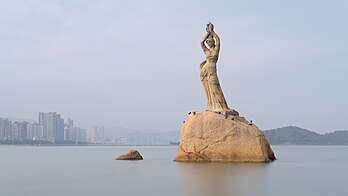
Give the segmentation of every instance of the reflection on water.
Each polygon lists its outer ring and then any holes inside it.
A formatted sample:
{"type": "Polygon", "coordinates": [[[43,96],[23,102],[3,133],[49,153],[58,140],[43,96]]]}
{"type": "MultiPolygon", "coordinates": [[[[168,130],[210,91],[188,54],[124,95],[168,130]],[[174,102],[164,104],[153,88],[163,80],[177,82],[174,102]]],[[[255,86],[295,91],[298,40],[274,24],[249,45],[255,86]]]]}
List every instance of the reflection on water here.
{"type": "Polygon", "coordinates": [[[267,174],[269,164],[265,163],[188,163],[178,162],[180,170],[180,175],[182,182],[184,185],[183,195],[234,195],[238,196],[247,195],[267,195],[267,191],[263,187],[267,186],[267,181],[264,180],[267,174]]]}

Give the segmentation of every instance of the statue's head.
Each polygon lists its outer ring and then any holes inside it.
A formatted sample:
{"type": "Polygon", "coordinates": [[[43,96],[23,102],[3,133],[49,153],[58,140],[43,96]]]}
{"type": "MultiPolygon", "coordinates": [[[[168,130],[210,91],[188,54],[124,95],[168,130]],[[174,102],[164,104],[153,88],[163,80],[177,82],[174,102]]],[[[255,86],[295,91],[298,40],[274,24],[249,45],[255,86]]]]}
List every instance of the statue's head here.
{"type": "Polygon", "coordinates": [[[214,30],[214,26],[211,22],[207,22],[206,27],[206,31],[209,32],[213,31],[214,30]]]}
{"type": "Polygon", "coordinates": [[[212,35],[211,35],[206,39],[206,43],[209,47],[210,48],[216,47],[215,46],[215,41],[212,35]]]}

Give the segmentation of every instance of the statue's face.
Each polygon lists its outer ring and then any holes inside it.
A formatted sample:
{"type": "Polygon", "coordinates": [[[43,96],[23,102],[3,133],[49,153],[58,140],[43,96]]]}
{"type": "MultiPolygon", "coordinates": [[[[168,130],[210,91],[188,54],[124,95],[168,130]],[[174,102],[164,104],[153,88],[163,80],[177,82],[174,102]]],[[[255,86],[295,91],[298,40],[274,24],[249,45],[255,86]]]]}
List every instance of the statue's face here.
{"type": "Polygon", "coordinates": [[[215,46],[215,42],[214,39],[207,39],[206,42],[209,47],[212,48],[215,46]]]}

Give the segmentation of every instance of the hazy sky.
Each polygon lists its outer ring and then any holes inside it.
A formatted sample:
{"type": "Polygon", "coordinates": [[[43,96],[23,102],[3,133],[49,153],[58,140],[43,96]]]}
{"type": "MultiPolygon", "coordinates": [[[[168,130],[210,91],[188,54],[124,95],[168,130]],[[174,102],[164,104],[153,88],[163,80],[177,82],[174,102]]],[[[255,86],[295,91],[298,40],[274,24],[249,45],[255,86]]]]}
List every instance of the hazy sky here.
{"type": "Polygon", "coordinates": [[[179,130],[189,111],[206,109],[204,92],[199,79],[199,64],[205,59],[198,43],[205,32],[205,22],[212,21],[222,42],[220,57],[218,64],[219,79],[229,106],[239,111],[241,115],[253,120],[260,128],[265,129],[294,125],[320,132],[348,129],[348,4],[346,0],[332,0],[250,1],[246,0],[234,1],[192,1],[182,0],[170,1],[156,0],[142,1],[82,0],[78,1],[62,0],[0,0],[0,116],[24,118],[38,120],[38,112],[56,111],[64,117],[74,119],[76,125],[87,128],[95,124],[108,127],[117,126],[139,129],[179,130]]]}

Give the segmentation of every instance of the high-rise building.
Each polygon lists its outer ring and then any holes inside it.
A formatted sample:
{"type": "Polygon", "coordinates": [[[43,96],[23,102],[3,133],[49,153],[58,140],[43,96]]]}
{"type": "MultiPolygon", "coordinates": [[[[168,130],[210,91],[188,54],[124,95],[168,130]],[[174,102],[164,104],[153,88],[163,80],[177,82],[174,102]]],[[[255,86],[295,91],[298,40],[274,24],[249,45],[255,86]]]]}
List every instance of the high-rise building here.
{"type": "Polygon", "coordinates": [[[87,140],[87,135],[86,130],[78,127],[74,127],[73,120],[68,118],[68,119],[65,125],[64,132],[64,140],[67,141],[82,142],[86,142],[87,140]]]}
{"type": "Polygon", "coordinates": [[[11,137],[12,122],[8,119],[6,119],[0,118],[0,140],[5,140],[11,137]]]}
{"type": "Polygon", "coordinates": [[[20,138],[23,139],[27,139],[27,126],[29,122],[24,121],[19,123],[20,125],[20,130],[21,130],[20,134],[20,138]]]}
{"type": "Polygon", "coordinates": [[[17,121],[13,123],[11,127],[11,131],[10,136],[11,140],[23,140],[27,139],[27,126],[28,122],[25,121],[21,122],[17,122],[17,121]]]}
{"type": "Polygon", "coordinates": [[[77,127],[73,127],[69,129],[70,139],[71,141],[80,142],[86,142],[87,134],[85,130],[86,129],[84,129],[77,127]]]}
{"type": "Polygon", "coordinates": [[[105,126],[93,126],[91,130],[90,131],[90,138],[91,142],[96,143],[103,143],[104,141],[105,134],[104,127],[105,126]]]}
{"type": "Polygon", "coordinates": [[[43,126],[37,123],[33,123],[35,122],[31,123],[28,123],[27,126],[27,139],[34,140],[39,140],[43,139],[43,126]]]}
{"type": "Polygon", "coordinates": [[[64,139],[64,121],[60,116],[60,115],[55,112],[51,112],[47,113],[40,112],[39,115],[39,124],[43,126],[43,136],[49,140],[56,140],[63,141],[64,139]]]}
{"type": "Polygon", "coordinates": [[[73,122],[73,120],[69,118],[68,117],[67,123],[66,123],[68,127],[74,127],[73,122]]]}
{"type": "Polygon", "coordinates": [[[64,128],[64,141],[69,141],[70,139],[70,130],[68,129],[70,129],[68,125],[67,124],[64,128]]]}
{"type": "Polygon", "coordinates": [[[19,122],[15,122],[12,124],[11,133],[11,139],[14,140],[19,140],[21,137],[21,127],[19,122]]]}

